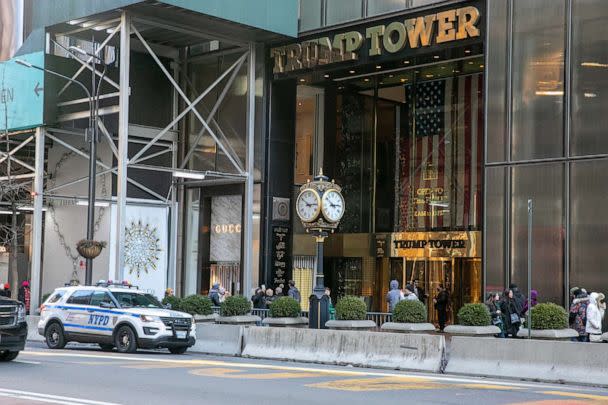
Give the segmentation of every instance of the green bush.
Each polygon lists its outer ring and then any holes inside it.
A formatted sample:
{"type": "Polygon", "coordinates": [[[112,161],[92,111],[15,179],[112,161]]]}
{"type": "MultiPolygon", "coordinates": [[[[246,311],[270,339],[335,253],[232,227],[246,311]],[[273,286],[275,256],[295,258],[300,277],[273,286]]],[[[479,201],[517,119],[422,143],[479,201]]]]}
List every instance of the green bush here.
{"type": "Polygon", "coordinates": [[[531,319],[532,329],[544,330],[549,329],[563,329],[568,328],[568,323],[569,319],[568,314],[564,308],[553,303],[543,303],[535,306],[531,309],[531,319]]]}
{"type": "Polygon", "coordinates": [[[251,311],[251,302],[245,297],[236,295],[227,297],[225,301],[221,305],[220,310],[221,316],[227,317],[232,316],[239,316],[248,315],[251,311]]]}
{"type": "Polygon", "coordinates": [[[188,313],[192,315],[210,315],[213,313],[211,300],[207,297],[200,295],[191,295],[181,300],[179,306],[180,310],[184,312],[188,313]]]}
{"type": "Polygon", "coordinates": [[[170,305],[171,309],[179,311],[180,309],[181,301],[183,301],[179,298],[175,296],[169,296],[163,298],[162,303],[164,305],[170,305]]]}
{"type": "Polygon", "coordinates": [[[491,324],[491,315],[486,305],[482,303],[475,303],[473,304],[466,304],[459,310],[457,315],[459,324],[465,326],[487,326],[491,324]]]}
{"type": "Polygon", "coordinates": [[[279,318],[283,317],[296,318],[301,315],[301,309],[300,305],[294,298],[290,297],[280,297],[271,303],[269,310],[269,316],[272,318],[279,318]]]}
{"type": "Polygon", "coordinates": [[[427,311],[425,305],[421,302],[417,300],[405,300],[398,303],[395,307],[393,313],[393,321],[400,323],[422,323],[426,322],[427,316],[427,311]]]}
{"type": "Polygon", "coordinates": [[[338,300],[335,308],[336,316],[336,320],[366,320],[366,306],[364,302],[357,297],[353,296],[346,296],[338,300]]]}

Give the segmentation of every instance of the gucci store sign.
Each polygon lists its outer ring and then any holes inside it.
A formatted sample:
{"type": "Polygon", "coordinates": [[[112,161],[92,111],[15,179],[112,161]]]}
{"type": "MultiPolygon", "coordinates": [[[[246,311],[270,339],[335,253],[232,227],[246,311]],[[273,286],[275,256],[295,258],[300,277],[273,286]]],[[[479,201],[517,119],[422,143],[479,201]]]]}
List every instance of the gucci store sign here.
{"type": "Polygon", "coordinates": [[[426,258],[435,257],[481,257],[481,232],[477,231],[465,231],[463,232],[414,232],[394,233],[390,235],[390,257],[396,257],[426,258]]]}

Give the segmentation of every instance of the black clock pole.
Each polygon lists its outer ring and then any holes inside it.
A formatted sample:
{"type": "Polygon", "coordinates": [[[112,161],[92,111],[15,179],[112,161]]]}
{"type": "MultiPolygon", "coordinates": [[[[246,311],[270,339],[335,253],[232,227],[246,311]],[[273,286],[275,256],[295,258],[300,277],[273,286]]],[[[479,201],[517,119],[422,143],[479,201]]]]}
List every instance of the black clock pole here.
{"type": "Polygon", "coordinates": [[[328,237],[328,232],[318,229],[320,230],[315,230],[316,248],[316,264],[315,285],[313,289],[313,293],[309,299],[309,328],[318,329],[326,329],[325,324],[329,319],[329,305],[330,297],[325,294],[323,263],[324,251],[324,240],[328,237]]]}

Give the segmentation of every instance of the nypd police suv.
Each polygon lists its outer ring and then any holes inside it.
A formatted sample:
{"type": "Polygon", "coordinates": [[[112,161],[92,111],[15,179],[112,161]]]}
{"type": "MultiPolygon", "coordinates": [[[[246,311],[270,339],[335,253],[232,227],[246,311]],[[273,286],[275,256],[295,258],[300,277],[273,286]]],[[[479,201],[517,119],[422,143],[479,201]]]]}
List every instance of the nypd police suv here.
{"type": "Polygon", "coordinates": [[[70,341],[85,343],[97,343],[104,350],[111,350],[115,347],[119,352],[126,353],[134,352],[139,348],[147,349],[166,348],[173,354],[182,354],[195,343],[195,324],[191,315],[164,308],[155,297],[125,283],[117,284],[101,281],[95,286],[76,286],[57,288],[41,306],[41,316],[38,325],[38,333],[45,337],[48,347],[52,349],[61,349],[70,341]]]}

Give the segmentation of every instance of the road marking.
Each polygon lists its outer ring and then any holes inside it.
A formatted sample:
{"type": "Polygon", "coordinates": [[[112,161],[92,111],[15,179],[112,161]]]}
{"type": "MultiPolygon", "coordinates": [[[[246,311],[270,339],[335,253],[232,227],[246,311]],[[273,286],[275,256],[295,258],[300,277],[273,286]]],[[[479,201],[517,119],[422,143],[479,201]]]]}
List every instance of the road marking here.
{"type": "Polygon", "coordinates": [[[575,393],[560,391],[540,391],[539,394],[560,396],[577,398],[594,400],[595,401],[603,401],[603,403],[608,403],[608,396],[597,395],[581,393],[575,393]]]}
{"type": "Polygon", "coordinates": [[[197,376],[216,377],[224,378],[243,379],[263,380],[270,379],[286,379],[309,378],[318,378],[320,374],[314,373],[305,373],[301,372],[289,373],[285,372],[281,373],[270,373],[248,374],[243,373],[243,369],[225,368],[205,368],[203,369],[198,369],[190,370],[189,373],[197,376]]]}
{"type": "Polygon", "coordinates": [[[54,395],[32,392],[16,390],[4,389],[0,389],[0,396],[20,399],[24,399],[41,402],[52,403],[75,405],[120,405],[115,403],[97,401],[63,396],[54,395]]]}
{"type": "Polygon", "coordinates": [[[19,360],[14,360],[11,362],[15,363],[30,364],[35,365],[39,365],[42,363],[40,362],[33,361],[19,360]]]}
{"type": "Polygon", "coordinates": [[[305,386],[315,388],[322,388],[335,390],[361,392],[364,391],[377,391],[400,390],[430,390],[443,389],[450,386],[442,384],[429,382],[421,378],[409,378],[409,379],[389,377],[383,378],[351,379],[338,380],[311,384],[305,386]]]}
{"type": "MultiPolygon", "coordinates": [[[[91,354],[85,353],[24,351],[20,355],[26,355],[46,357],[64,357],[77,358],[106,359],[123,362],[127,361],[172,364],[170,363],[182,363],[184,368],[200,366],[230,367],[234,368],[257,369],[280,370],[292,372],[298,371],[305,372],[310,372],[327,375],[336,375],[360,377],[365,376],[402,378],[423,378],[429,381],[460,383],[468,384],[480,382],[484,384],[488,384],[505,387],[528,388],[538,390],[542,389],[555,390],[557,385],[543,384],[537,384],[513,381],[511,382],[479,378],[453,377],[442,375],[415,374],[365,371],[351,371],[298,366],[284,366],[264,364],[210,360],[181,360],[131,356],[118,354],[112,355],[91,354]]],[[[568,387],[568,391],[590,391],[594,388],[568,387]]]]}

